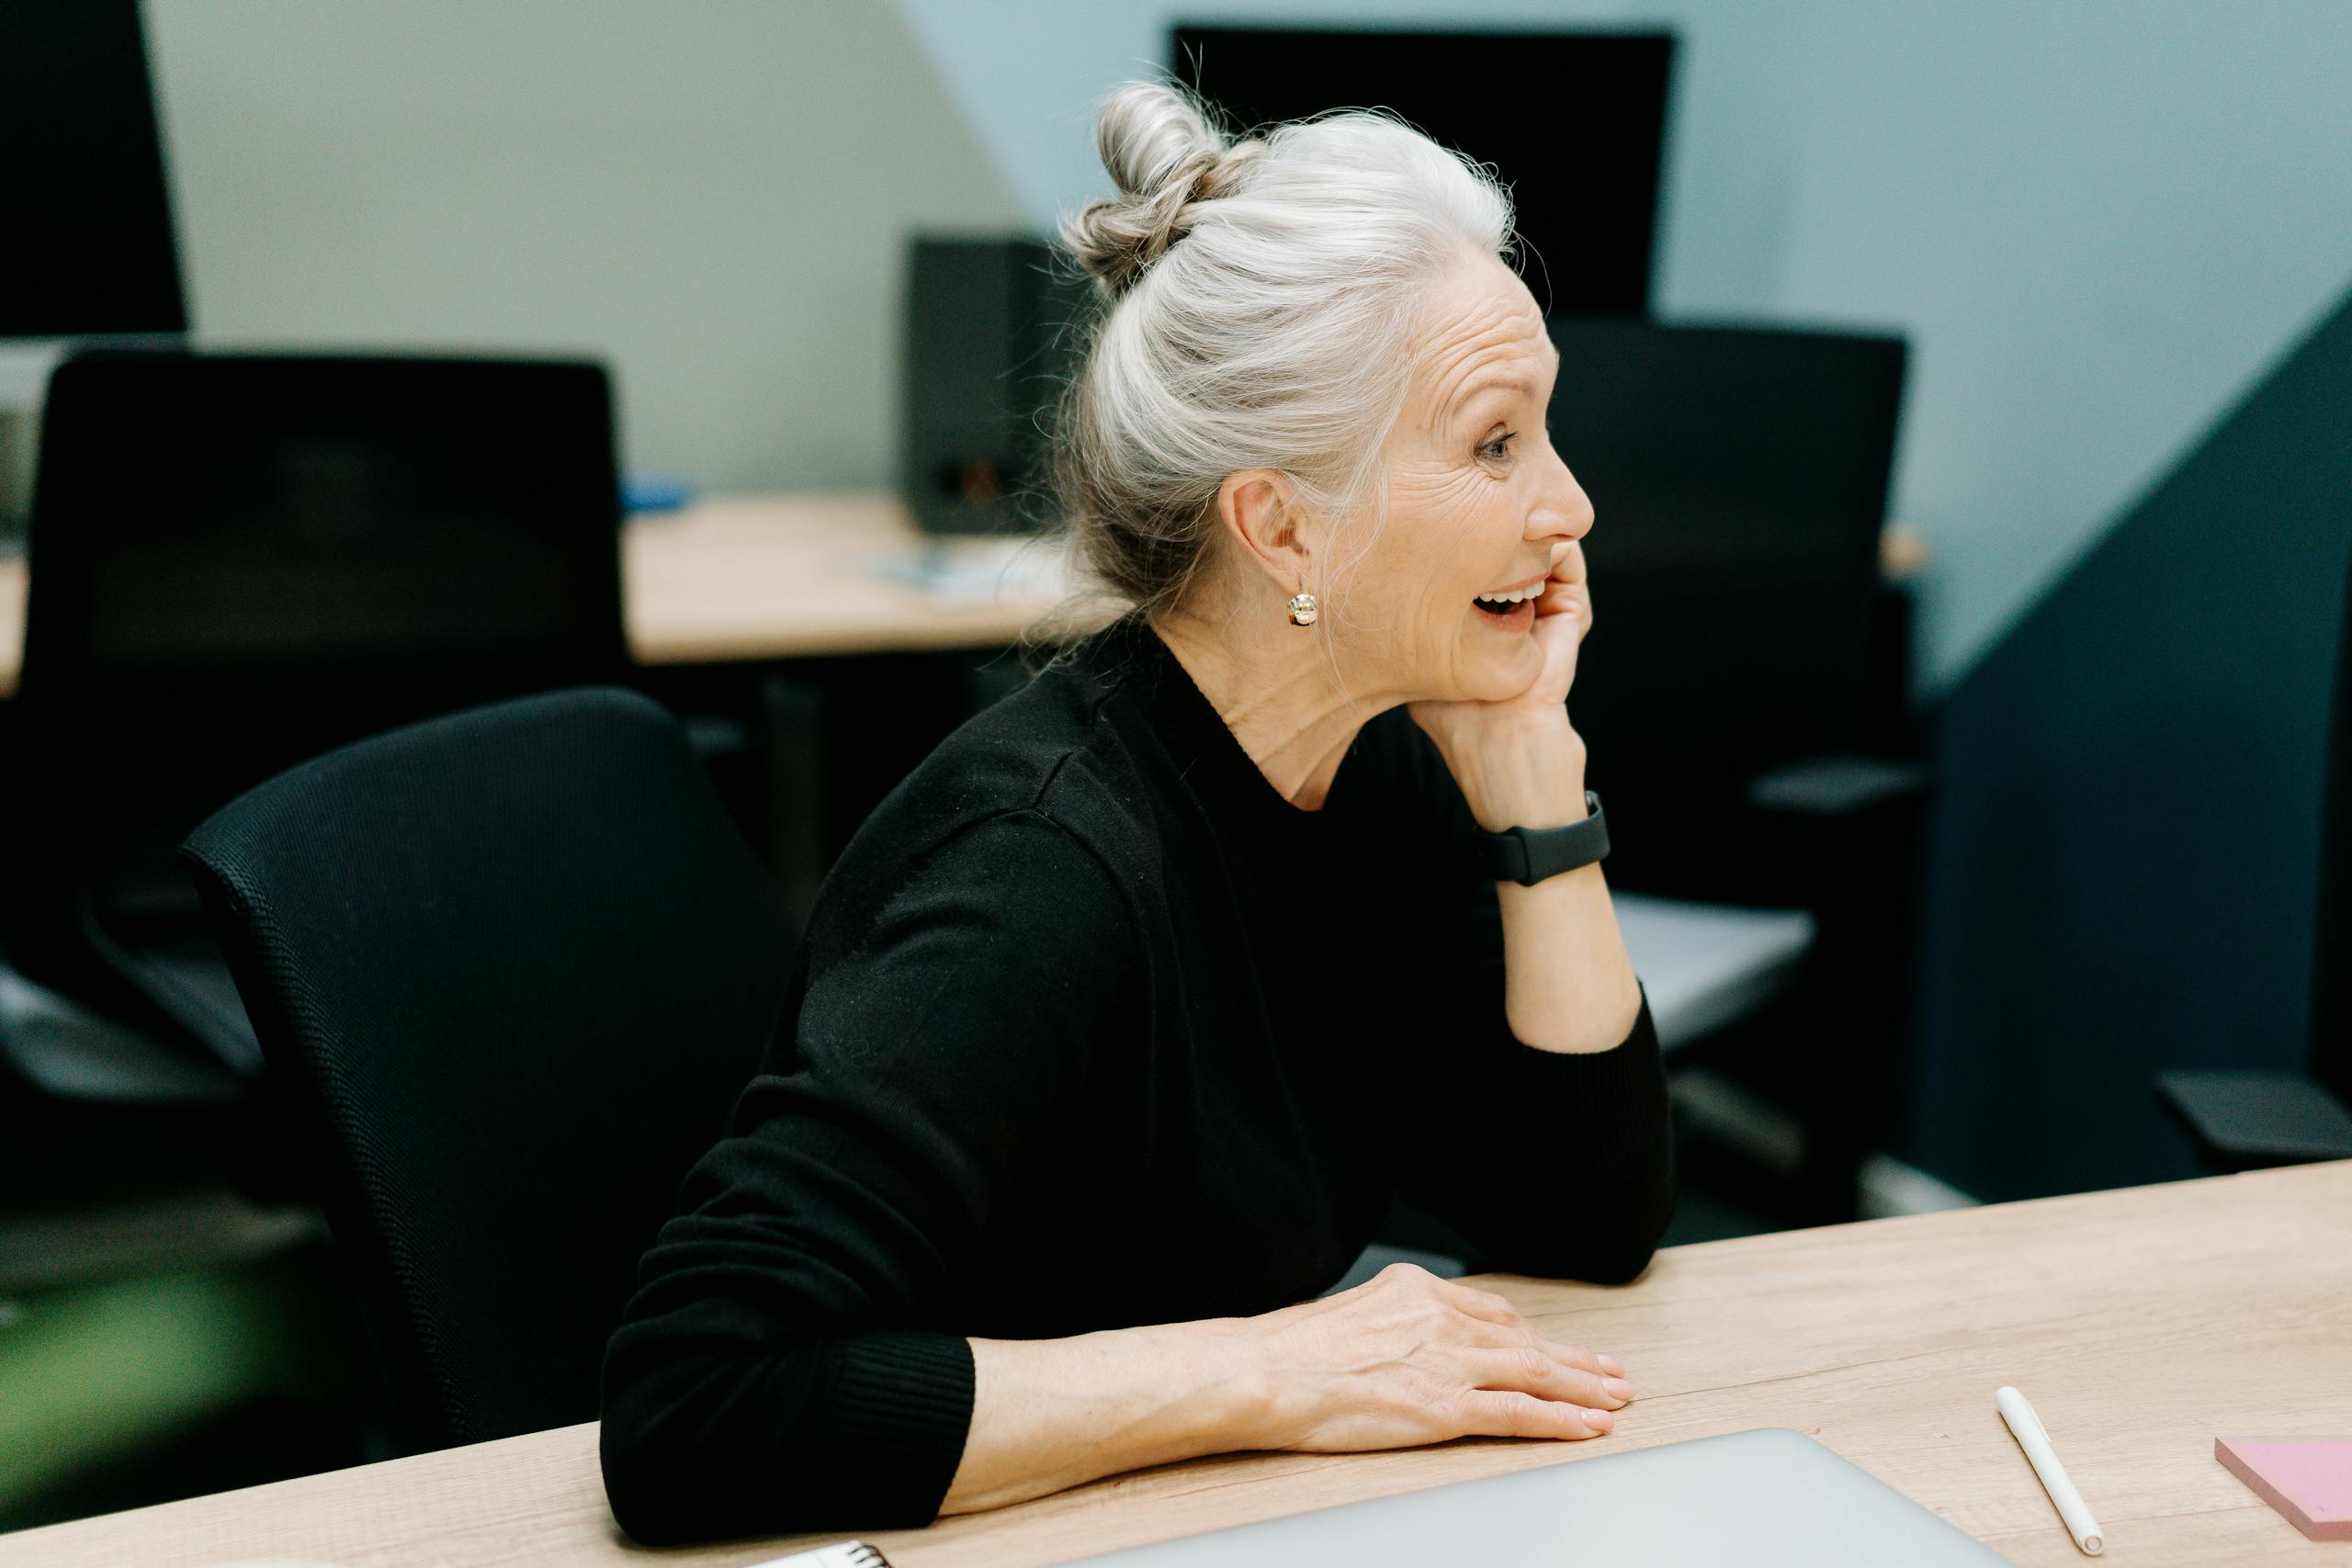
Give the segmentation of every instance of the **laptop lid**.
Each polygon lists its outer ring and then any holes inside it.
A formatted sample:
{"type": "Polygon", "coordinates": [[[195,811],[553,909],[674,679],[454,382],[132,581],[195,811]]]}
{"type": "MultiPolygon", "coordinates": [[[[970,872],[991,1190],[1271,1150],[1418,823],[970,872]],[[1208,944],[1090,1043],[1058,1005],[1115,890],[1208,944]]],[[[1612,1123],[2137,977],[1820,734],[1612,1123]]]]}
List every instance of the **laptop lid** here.
{"type": "Polygon", "coordinates": [[[1598,1563],[1640,1563],[1651,1568],[1996,1568],[2008,1561],[1812,1438],[1786,1428],[1762,1428],[1561,1463],[1296,1515],[1083,1560],[1088,1568],[1272,1568],[1330,1562],[1366,1568],[1443,1563],[1463,1568],[1565,1568],[1598,1563]]]}

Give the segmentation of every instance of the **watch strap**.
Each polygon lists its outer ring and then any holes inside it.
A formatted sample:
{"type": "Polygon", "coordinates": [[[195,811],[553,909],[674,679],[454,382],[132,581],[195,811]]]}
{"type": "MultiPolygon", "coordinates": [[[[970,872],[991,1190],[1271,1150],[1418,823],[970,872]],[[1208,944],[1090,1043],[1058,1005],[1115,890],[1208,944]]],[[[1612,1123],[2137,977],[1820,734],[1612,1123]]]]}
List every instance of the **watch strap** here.
{"type": "Polygon", "coordinates": [[[1575,823],[1550,829],[1510,828],[1496,833],[1480,832],[1477,837],[1482,866],[1492,878],[1529,886],[1602,860],[1609,853],[1610,842],[1600,797],[1589,789],[1584,794],[1589,816],[1575,823]]]}

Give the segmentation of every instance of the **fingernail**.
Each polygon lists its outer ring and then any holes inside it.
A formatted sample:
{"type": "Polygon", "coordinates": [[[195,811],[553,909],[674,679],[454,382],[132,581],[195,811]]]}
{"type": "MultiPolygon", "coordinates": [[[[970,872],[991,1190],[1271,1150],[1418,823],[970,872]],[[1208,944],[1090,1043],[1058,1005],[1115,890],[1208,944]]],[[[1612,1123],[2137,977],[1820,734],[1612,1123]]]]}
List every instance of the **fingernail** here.
{"type": "Polygon", "coordinates": [[[1604,1372],[1622,1375],[1625,1370],[1623,1363],[1611,1355],[1600,1354],[1596,1357],[1597,1363],[1604,1372]]]}
{"type": "Polygon", "coordinates": [[[1628,1380],[1611,1377],[1604,1380],[1602,1386],[1607,1393],[1622,1400],[1629,1400],[1634,1394],[1634,1387],[1628,1380]]]}
{"type": "Polygon", "coordinates": [[[1585,1409],[1583,1413],[1584,1422],[1589,1427],[1601,1430],[1606,1430],[1613,1425],[1613,1413],[1600,1409],[1585,1409]]]}

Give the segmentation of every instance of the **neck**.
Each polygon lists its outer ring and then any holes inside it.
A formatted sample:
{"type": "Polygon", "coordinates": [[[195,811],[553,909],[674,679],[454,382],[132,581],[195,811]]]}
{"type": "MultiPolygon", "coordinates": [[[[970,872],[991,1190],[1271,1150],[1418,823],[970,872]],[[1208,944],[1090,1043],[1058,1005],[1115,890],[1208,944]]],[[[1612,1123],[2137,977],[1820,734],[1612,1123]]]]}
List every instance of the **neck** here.
{"type": "Polygon", "coordinates": [[[1339,683],[1322,628],[1300,628],[1263,610],[1250,617],[1173,609],[1155,618],[1151,626],[1225,723],[1241,748],[1278,794],[1302,810],[1321,808],[1341,761],[1364,723],[1396,703],[1373,693],[1345,694],[1339,683]]]}

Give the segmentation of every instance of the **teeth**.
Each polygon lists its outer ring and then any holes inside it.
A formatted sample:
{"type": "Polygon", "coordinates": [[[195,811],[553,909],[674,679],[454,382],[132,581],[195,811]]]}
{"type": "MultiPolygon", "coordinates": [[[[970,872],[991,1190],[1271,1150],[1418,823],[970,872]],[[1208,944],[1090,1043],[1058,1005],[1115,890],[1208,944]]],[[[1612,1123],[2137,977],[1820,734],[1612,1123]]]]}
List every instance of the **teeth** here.
{"type": "Polygon", "coordinates": [[[1504,604],[1512,604],[1535,597],[1540,591],[1540,585],[1501,593],[1483,593],[1476,596],[1480,603],[1504,604]]]}

